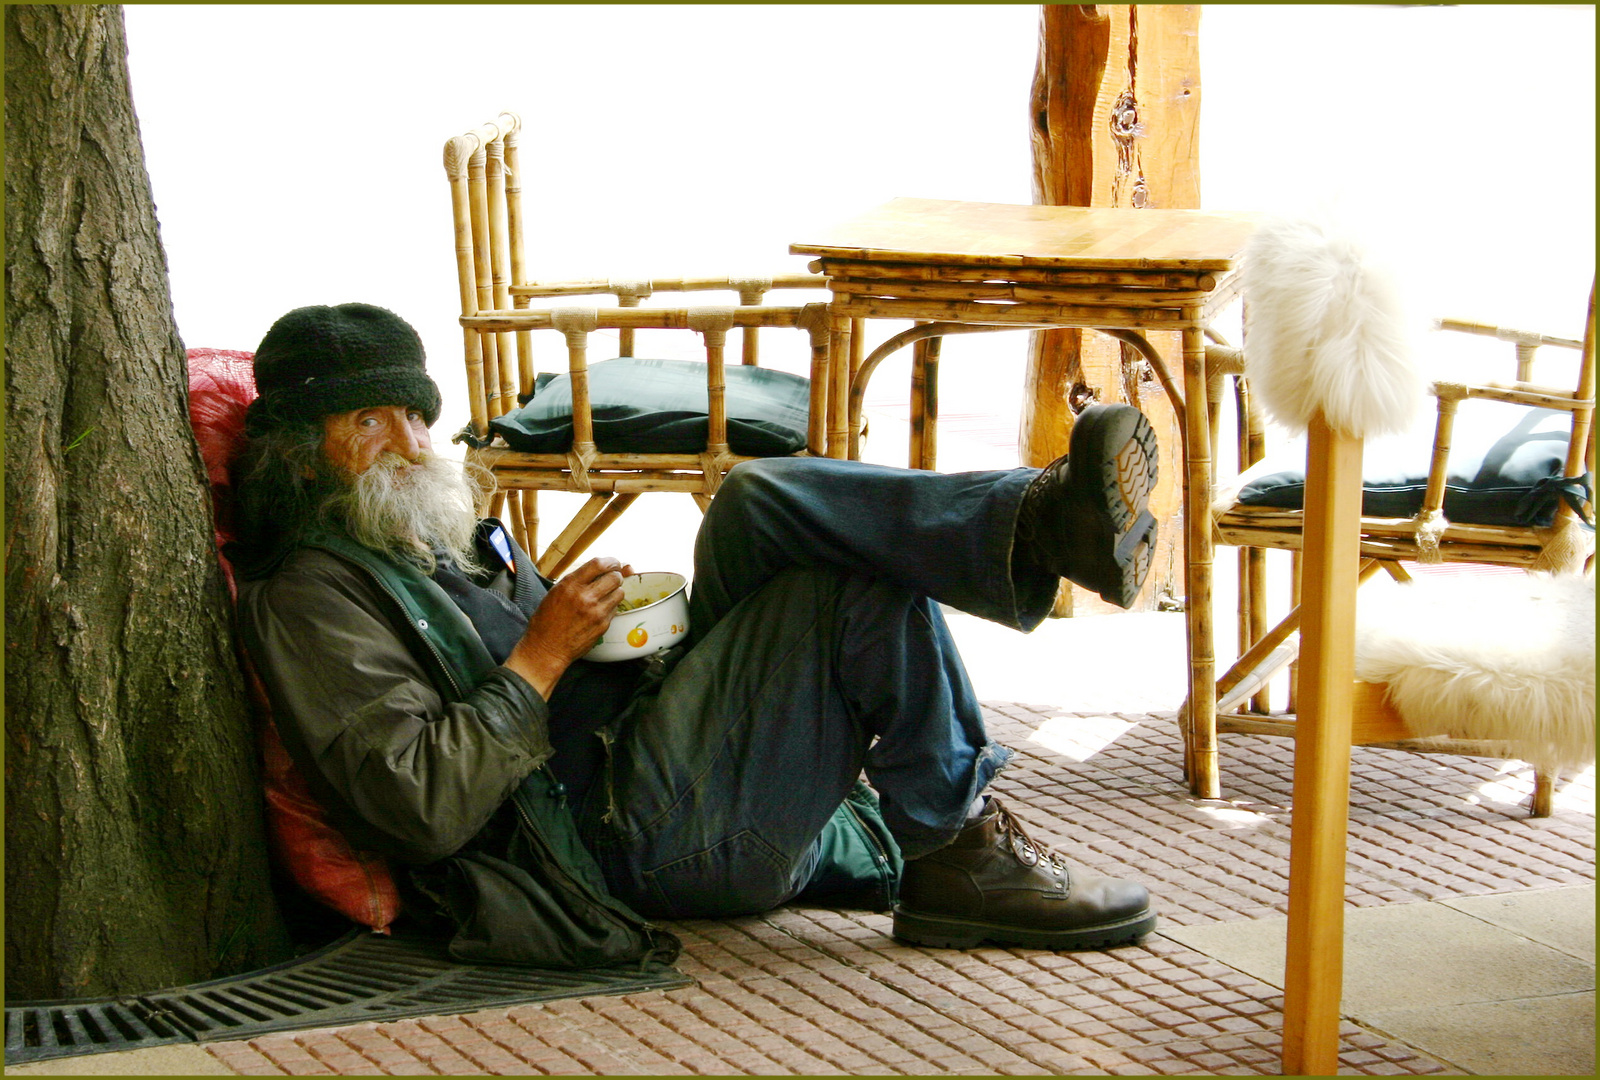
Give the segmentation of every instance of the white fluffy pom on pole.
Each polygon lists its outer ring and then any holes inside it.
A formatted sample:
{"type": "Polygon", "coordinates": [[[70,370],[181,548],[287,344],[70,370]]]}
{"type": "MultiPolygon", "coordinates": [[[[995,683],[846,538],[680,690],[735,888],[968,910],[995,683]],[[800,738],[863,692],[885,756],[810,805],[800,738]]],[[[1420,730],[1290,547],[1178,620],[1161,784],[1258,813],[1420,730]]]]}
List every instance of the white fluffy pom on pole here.
{"type": "Polygon", "coordinates": [[[1410,348],[1407,322],[1393,281],[1352,237],[1332,224],[1307,220],[1276,220],[1263,223],[1244,250],[1243,291],[1246,304],[1245,365],[1252,387],[1271,418],[1296,433],[1304,431],[1319,410],[1332,428],[1360,438],[1401,431],[1414,421],[1426,387],[1410,348]]]}

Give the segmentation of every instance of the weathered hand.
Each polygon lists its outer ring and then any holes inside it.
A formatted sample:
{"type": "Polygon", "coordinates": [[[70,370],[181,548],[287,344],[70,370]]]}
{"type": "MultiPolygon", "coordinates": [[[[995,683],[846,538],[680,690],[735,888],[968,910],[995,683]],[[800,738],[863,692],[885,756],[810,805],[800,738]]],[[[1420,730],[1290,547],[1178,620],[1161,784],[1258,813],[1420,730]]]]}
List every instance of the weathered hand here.
{"type": "Polygon", "coordinates": [[[599,641],[623,597],[622,579],[632,574],[632,568],[611,557],[597,557],[572,570],[551,589],[529,621],[527,628],[505,664],[524,678],[546,699],[564,670],[599,641]]]}

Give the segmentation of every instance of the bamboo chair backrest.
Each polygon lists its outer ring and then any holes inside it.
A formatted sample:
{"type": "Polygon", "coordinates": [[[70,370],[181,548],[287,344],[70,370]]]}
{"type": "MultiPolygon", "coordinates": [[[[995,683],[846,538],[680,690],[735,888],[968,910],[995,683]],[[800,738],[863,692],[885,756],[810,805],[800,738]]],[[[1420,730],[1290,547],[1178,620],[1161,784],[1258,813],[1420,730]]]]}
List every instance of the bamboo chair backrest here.
{"type": "MultiPolygon", "coordinates": [[[[1436,402],[1433,451],[1420,508],[1410,521],[1363,517],[1363,556],[1389,561],[1474,562],[1544,570],[1577,569],[1592,556],[1592,533],[1583,527],[1579,511],[1566,499],[1559,504],[1551,526],[1474,525],[1448,522],[1443,511],[1456,414],[1462,400],[1485,400],[1564,411],[1571,416],[1563,476],[1576,477],[1593,470],[1595,369],[1594,348],[1594,304],[1592,287],[1583,341],[1451,319],[1436,320],[1437,329],[1497,338],[1516,347],[1515,380],[1472,383],[1440,379],[1429,387],[1436,402]],[[1570,349],[1580,354],[1572,389],[1534,381],[1536,355],[1541,348],[1570,349]]],[[[1216,508],[1218,542],[1246,547],[1299,548],[1298,511],[1270,512],[1219,504],[1216,508]]],[[[1262,457],[1262,418],[1247,389],[1237,394],[1241,416],[1241,462],[1252,465],[1262,457]]],[[[1592,495],[1584,511],[1593,520],[1592,495]]]]}
{"type": "MultiPolygon", "coordinates": [[[[783,274],[765,277],[708,277],[634,280],[530,281],[524,253],[524,224],[518,139],[521,122],[516,113],[505,112],[495,120],[445,142],[444,163],[451,190],[461,316],[468,319],[488,311],[526,310],[534,298],[566,300],[608,294],[622,308],[638,308],[642,301],[658,293],[722,290],[737,293],[741,307],[759,307],[768,292],[777,289],[825,289],[827,278],[813,274],[783,274]]],[[[511,411],[532,390],[536,373],[527,329],[511,332],[464,329],[464,347],[473,438],[488,439],[488,420],[511,411]]],[[[760,319],[741,319],[742,364],[758,364],[760,319]]],[[[637,324],[619,325],[619,356],[633,356],[637,324]]]]}
{"type": "MultiPolygon", "coordinates": [[[[1418,521],[1441,516],[1456,409],[1461,401],[1479,399],[1568,411],[1571,418],[1563,476],[1574,477],[1593,468],[1594,334],[1593,290],[1592,286],[1584,339],[1580,341],[1450,319],[1437,320],[1437,329],[1493,337],[1516,346],[1516,380],[1475,384],[1446,381],[1433,382],[1431,390],[1437,402],[1433,459],[1418,521]],[[1579,350],[1576,386],[1570,390],[1534,381],[1534,362],[1541,346],[1579,350]]],[[[1581,528],[1578,510],[1565,499],[1557,507],[1555,525],[1542,537],[1541,552],[1532,569],[1571,569],[1579,540],[1574,530],[1581,528]]]]}
{"type": "Polygon", "coordinates": [[[455,439],[468,444],[467,458],[489,468],[498,485],[487,506],[490,514],[505,512],[520,543],[534,553],[538,527],[535,491],[554,489],[589,493],[589,503],[537,559],[541,573],[558,574],[643,491],[690,491],[704,510],[727,470],[742,459],[728,450],[723,353],[726,330],[740,328],[743,364],[755,365],[759,358],[758,330],[763,327],[795,327],[809,334],[810,411],[805,452],[822,455],[826,441],[829,330],[828,305],[762,306],[768,292],[779,289],[826,289],[827,278],[817,275],[540,282],[531,280],[524,253],[525,219],[521,198],[520,117],[509,112],[445,142],[444,163],[451,194],[458,290],[471,420],[455,439]],[[605,454],[596,447],[588,392],[588,334],[594,330],[617,330],[621,356],[634,355],[634,333],[641,328],[696,330],[705,341],[708,406],[707,444],[701,454],[605,454]],[[540,329],[556,329],[567,335],[567,370],[573,391],[573,443],[565,455],[513,452],[495,438],[489,422],[513,411],[532,394],[537,376],[533,336],[540,329]],[[659,308],[640,305],[656,293],[695,293],[720,289],[738,294],[737,308],[659,308]],[[616,307],[532,309],[533,300],[571,301],[602,296],[616,307]]]}
{"type": "MultiPolygon", "coordinates": [[[[503,113],[495,120],[445,142],[444,164],[451,191],[460,310],[463,317],[477,315],[480,311],[511,307],[510,283],[524,278],[523,227],[517,135],[521,119],[514,113],[503,113]]],[[[478,439],[488,438],[488,420],[514,409],[519,385],[532,383],[533,373],[511,334],[482,334],[463,329],[472,436],[478,439]]]]}

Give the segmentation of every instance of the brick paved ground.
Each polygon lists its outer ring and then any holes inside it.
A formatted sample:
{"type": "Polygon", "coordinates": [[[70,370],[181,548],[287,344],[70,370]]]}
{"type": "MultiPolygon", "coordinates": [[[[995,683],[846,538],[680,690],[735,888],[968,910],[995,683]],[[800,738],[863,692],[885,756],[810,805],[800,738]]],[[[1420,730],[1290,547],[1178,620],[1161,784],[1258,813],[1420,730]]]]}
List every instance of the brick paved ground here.
{"type": "MultiPolygon", "coordinates": [[[[676,924],[686,948],[679,966],[696,984],[672,991],[565,1001],[437,1018],[271,1036],[207,1047],[220,1062],[243,1074],[1065,1074],[1158,1075],[1275,1074],[1279,1068],[1280,992],[1160,935],[1108,953],[1060,954],[1019,949],[930,950],[896,944],[885,914],[789,907],[761,917],[676,924]]],[[[1290,748],[1284,739],[1226,735],[1223,744],[1224,801],[1204,803],[1189,797],[1181,784],[1179,739],[1172,715],[1064,716],[1058,710],[989,702],[990,728],[1019,755],[994,786],[1035,834],[1096,871],[1137,878],[1150,886],[1168,926],[1277,916],[1286,911],[1290,748]],[[1113,732],[1128,725],[1112,744],[1082,762],[1029,739],[1042,724],[1051,732],[1113,732]]],[[[1361,907],[1587,883],[1594,877],[1592,781],[1567,782],[1554,817],[1534,820],[1517,803],[1531,792],[1531,772],[1492,761],[1355,748],[1347,903],[1361,907]]],[[[1363,1076],[1444,1072],[1442,1064],[1346,1022],[1340,1071],[1363,1076]]]]}

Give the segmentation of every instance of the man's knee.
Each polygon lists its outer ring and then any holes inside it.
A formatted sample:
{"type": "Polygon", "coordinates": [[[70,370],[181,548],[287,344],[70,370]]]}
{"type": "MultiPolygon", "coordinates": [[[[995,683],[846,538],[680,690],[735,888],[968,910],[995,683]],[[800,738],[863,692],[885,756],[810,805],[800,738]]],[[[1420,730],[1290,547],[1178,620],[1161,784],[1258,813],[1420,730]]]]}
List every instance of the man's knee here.
{"type": "Polygon", "coordinates": [[[792,472],[792,465],[805,459],[789,458],[758,458],[738,463],[727,473],[718,489],[717,498],[732,496],[737,499],[751,492],[766,489],[783,478],[786,473],[792,472]]]}
{"type": "Polygon", "coordinates": [[[778,502],[786,497],[805,496],[818,485],[837,482],[842,468],[857,464],[826,458],[804,457],[779,457],[748,460],[736,465],[725,475],[712,506],[725,499],[741,505],[778,502]]]}
{"type": "Polygon", "coordinates": [[[707,518],[719,517],[729,520],[761,515],[782,500],[782,489],[793,484],[793,465],[805,459],[765,458],[741,462],[731,469],[720,484],[707,518]]]}

